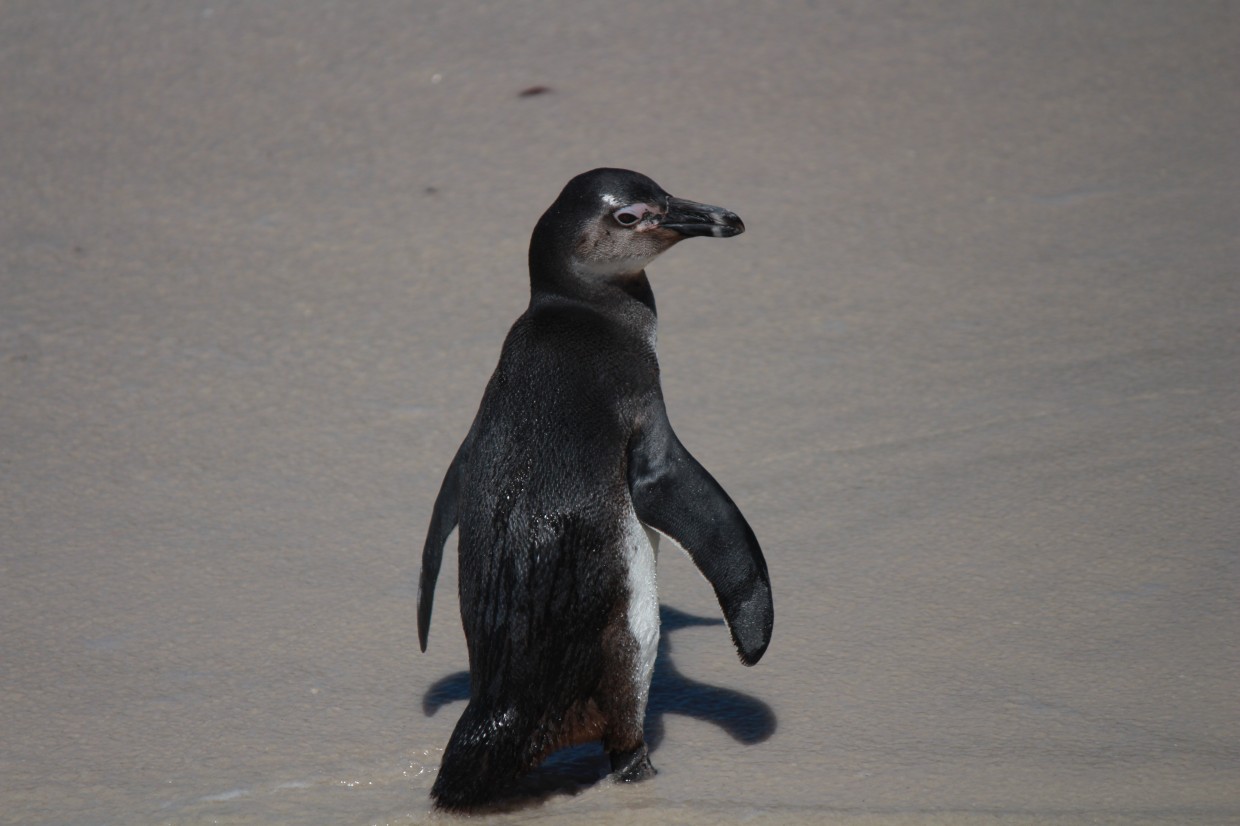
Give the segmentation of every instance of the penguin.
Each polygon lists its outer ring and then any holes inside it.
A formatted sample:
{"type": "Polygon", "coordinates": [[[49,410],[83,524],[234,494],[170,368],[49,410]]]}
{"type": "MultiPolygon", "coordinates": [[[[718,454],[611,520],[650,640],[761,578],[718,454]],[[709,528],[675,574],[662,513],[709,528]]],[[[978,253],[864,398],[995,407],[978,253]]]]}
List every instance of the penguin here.
{"type": "Polygon", "coordinates": [[[417,615],[420,648],[426,650],[434,591],[446,539],[458,527],[459,602],[469,658],[470,697],[445,749],[431,797],[439,810],[469,810],[495,803],[523,776],[556,749],[601,740],[615,779],[632,783],[655,775],[642,732],[659,636],[655,557],[661,536],[682,547],[714,589],[742,664],[755,665],[769,646],[774,618],[768,567],[754,533],[733,500],[681,444],[667,419],[656,355],[656,307],[645,267],[685,237],[736,237],[745,227],[732,211],[671,196],[645,174],[605,167],[574,176],[537,222],[529,246],[530,303],[508,333],[471,427],[448,467],[434,504],[422,556],[417,615]]]}

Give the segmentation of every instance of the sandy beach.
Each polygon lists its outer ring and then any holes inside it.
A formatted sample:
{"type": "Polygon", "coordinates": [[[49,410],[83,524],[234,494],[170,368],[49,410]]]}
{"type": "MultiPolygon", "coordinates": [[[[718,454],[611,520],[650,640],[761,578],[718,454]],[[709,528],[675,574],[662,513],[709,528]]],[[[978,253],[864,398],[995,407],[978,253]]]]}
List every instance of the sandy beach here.
{"type": "Polygon", "coordinates": [[[451,540],[426,654],[418,652],[414,610],[421,543],[440,478],[472,418],[508,327],[528,301],[526,250],[533,224],[571,176],[600,165],[639,169],[674,194],[735,209],[749,229],[735,240],[689,240],[652,265],[665,399],[679,437],[737,501],[761,541],[771,570],[776,616],[772,646],[754,669],[739,664],[709,587],[682,554],[659,557],[663,639],[646,726],[659,776],[634,787],[600,782],[607,758],[589,747],[561,756],[533,777],[526,803],[485,823],[835,823],[856,826],[1240,823],[1240,4],[1232,2],[713,2],[709,4],[308,2],[21,2],[0,11],[0,824],[398,824],[453,820],[430,813],[427,791],[468,687],[451,540]]]}

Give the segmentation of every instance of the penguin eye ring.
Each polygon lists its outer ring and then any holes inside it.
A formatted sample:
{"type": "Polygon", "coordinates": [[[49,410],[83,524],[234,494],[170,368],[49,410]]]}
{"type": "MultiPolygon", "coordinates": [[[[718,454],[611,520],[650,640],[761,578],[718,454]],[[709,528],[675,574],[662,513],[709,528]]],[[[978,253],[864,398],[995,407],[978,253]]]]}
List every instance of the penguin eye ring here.
{"type": "Polygon", "coordinates": [[[616,221],[623,226],[632,226],[640,221],[646,213],[645,205],[633,205],[616,211],[613,216],[616,221]]]}

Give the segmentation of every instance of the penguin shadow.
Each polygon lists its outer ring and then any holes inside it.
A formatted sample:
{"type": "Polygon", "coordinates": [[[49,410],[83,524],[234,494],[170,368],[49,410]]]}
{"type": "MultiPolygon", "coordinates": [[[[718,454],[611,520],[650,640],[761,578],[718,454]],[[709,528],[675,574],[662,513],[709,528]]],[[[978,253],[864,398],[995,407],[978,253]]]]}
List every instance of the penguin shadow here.
{"type": "MultiPolygon", "coordinates": [[[[678,670],[671,655],[671,634],[684,628],[699,626],[723,626],[723,619],[695,616],[668,606],[660,606],[661,634],[644,727],[647,745],[657,769],[657,751],[665,735],[665,717],[669,714],[682,715],[715,724],[739,744],[752,745],[769,739],[777,729],[777,719],[771,707],[760,699],[736,690],[707,684],[688,677],[678,670]]],[[[507,811],[538,803],[552,796],[576,794],[606,778],[610,770],[609,761],[598,742],[559,750],[527,776],[494,810],[507,811]]],[[[433,682],[422,698],[425,716],[434,716],[444,705],[469,699],[470,683],[468,671],[459,671],[433,682]]]]}
{"type": "Polygon", "coordinates": [[[724,619],[698,617],[668,606],[660,606],[661,634],[644,728],[648,747],[653,754],[662,742],[665,731],[665,716],[669,714],[683,715],[714,724],[722,729],[741,745],[753,745],[769,739],[777,729],[777,720],[771,707],[760,699],[736,690],[707,684],[686,676],[677,669],[672,657],[669,633],[688,627],[703,626],[724,626],[724,619]]]}

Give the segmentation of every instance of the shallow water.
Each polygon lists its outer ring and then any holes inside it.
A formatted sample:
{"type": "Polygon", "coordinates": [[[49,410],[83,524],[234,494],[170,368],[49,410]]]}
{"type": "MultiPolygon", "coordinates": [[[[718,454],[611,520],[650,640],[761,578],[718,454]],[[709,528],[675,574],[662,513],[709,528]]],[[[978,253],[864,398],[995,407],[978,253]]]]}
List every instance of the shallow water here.
{"type": "Polygon", "coordinates": [[[570,175],[601,164],[637,167],[678,195],[733,207],[749,228],[739,239],[690,241],[652,266],[668,412],[681,438],[737,500],[762,542],[772,571],[777,623],[771,649],[754,669],[739,665],[708,588],[684,556],[660,555],[664,635],[648,720],[658,777],[634,787],[598,782],[606,761],[591,747],[562,755],[529,780],[524,801],[487,822],[959,824],[1240,823],[1240,548],[1240,278],[1240,105],[1233,64],[1240,17],[1234,4],[718,4],[695,10],[552,3],[507,7],[274,2],[259,4],[7,3],[0,24],[0,546],[0,823],[407,823],[433,819],[425,796],[463,698],[465,658],[449,552],[426,654],[414,635],[418,550],[440,476],[469,423],[507,327],[526,301],[525,250],[531,225],[570,175]]]}

